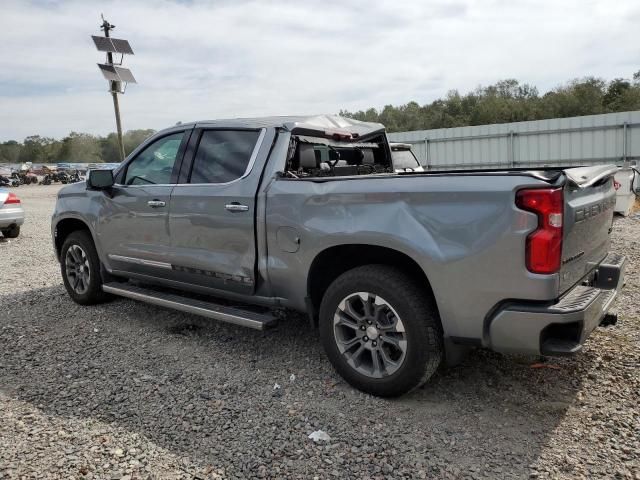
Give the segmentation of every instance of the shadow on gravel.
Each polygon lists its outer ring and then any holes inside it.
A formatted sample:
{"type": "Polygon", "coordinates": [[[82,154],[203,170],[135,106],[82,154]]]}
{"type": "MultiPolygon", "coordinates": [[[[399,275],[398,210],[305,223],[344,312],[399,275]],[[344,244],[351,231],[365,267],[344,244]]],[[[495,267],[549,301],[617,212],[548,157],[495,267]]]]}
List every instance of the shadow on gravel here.
{"type": "Polygon", "coordinates": [[[286,466],[285,459],[298,459],[310,443],[306,436],[318,427],[328,431],[348,449],[370,447],[371,451],[398,451],[392,458],[396,468],[454,462],[463,472],[473,467],[520,476],[525,473],[579,391],[586,362],[550,361],[556,368],[530,368],[535,359],[506,357],[482,350],[473,351],[461,366],[440,371],[424,388],[396,400],[379,399],[356,392],[341,381],[326,362],[317,337],[304,319],[286,318],[275,331],[257,332],[122,299],[89,308],[73,304],[60,286],[0,297],[0,386],[4,392],[53,415],[95,419],[140,433],[162,447],[201,463],[230,467],[237,475],[255,470],[260,464],[276,462],[299,472],[312,472],[314,464],[286,466]],[[276,382],[283,386],[279,391],[272,388],[276,382]]]}
{"type": "Polygon", "coordinates": [[[181,323],[169,326],[166,331],[170,334],[188,336],[198,335],[202,332],[203,326],[198,324],[190,323],[181,323]]]}

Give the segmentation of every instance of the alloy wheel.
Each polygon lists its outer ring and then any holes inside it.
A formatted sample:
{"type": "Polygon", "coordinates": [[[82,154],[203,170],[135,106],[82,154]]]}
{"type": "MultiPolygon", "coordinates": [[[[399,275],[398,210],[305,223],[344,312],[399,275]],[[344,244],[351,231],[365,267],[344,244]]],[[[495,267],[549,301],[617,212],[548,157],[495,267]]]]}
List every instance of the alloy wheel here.
{"type": "Polygon", "coordinates": [[[350,366],[360,374],[373,378],[381,378],[394,374],[402,365],[406,357],[407,343],[407,338],[403,322],[393,307],[385,299],[370,292],[356,292],[344,298],[339,304],[334,315],[333,327],[337,348],[350,366]]]}
{"type": "Polygon", "coordinates": [[[83,249],[79,245],[75,244],[69,247],[66,253],[65,260],[66,272],[66,276],[70,286],[76,293],[81,295],[87,292],[89,288],[89,284],[91,277],[90,266],[88,257],[83,249]]]}

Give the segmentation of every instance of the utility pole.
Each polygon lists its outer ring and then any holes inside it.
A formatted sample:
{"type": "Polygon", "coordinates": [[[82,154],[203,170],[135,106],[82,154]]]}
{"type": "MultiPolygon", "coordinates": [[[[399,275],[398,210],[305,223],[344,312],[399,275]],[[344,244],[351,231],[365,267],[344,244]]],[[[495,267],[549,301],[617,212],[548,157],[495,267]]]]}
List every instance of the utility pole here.
{"type": "Polygon", "coordinates": [[[111,24],[102,15],[102,23],[100,28],[104,33],[104,37],[91,36],[98,50],[106,52],[106,64],[97,64],[103,74],[109,83],[109,91],[112,96],[116,121],[117,132],[121,161],[125,159],[125,154],[119,104],[118,94],[125,94],[126,83],[137,83],[130,70],[121,67],[123,58],[125,54],[134,54],[127,40],[110,38],[110,33],[116,26],[111,24]],[[120,63],[115,63],[113,59],[113,53],[121,53],[120,63]]]}
{"type": "MultiPolygon", "coordinates": [[[[118,96],[118,92],[120,92],[121,86],[120,82],[114,80],[110,82],[110,90],[113,100],[115,115],[118,139],[121,161],[125,160],[125,154],[121,121],[118,96]]],[[[104,32],[105,37],[110,37],[110,32],[115,26],[110,24],[102,15],[103,22],[101,28],[104,32]]],[[[106,52],[107,64],[113,65],[113,52],[106,52]]]]}

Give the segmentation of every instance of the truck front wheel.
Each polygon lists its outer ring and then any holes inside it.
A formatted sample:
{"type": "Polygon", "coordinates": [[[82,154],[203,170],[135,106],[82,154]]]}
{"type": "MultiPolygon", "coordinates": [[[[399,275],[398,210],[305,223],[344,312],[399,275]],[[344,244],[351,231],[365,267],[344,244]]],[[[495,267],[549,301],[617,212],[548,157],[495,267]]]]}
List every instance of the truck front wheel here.
{"type": "Polygon", "coordinates": [[[102,281],[100,271],[100,261],[92,239],[90,233],[83,230],[71,232],[62,245],[60,256],[60,265],[64,285],[70,297],[77,303],[83,305],[91,305],[103,302],[110,297],[102,291],[102,281]]]}
{"type": "Polygon", "coordinates": [[[401,395],[423,384],[434,374],[443,359],[442,331],[437,310],[425,286],[419,288],[415,281],[398,269],[385,265],[366,265],[346,272],[337,278],[328,288],[321,303],[320,312],[320,333],[323,346],[331,362],[340,375],[354,387],[371,394],[388,397],[401,395]]]}

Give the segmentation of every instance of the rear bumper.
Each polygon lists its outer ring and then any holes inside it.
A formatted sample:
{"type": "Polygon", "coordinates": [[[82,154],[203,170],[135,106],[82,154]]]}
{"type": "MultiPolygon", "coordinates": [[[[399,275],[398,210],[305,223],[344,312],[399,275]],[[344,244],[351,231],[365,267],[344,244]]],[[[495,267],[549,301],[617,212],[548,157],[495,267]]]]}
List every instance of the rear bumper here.
{"type": "MultiPolygon", "coordinates": [[[[507,353],[519,353],[541,355],[570,355],[580,351],[584,342],[593,330],[603,322],[623,285],[626,260],[624,256],[610,253],[597,267],[591,285],[576,285],[557,302],[551,305],[514,302],[504,306],[496,312],[489,323],[489,333],[490,349],[507,353]]],[[[608,321],[613,318],[609,314],[608,321]]]]}
{"type": "Polygon", "coordinates": [[[23,224],[25,217],[23,207],[8,208],[8,206],[3,206],[5,207],[0,208],[0,228],[7,228],[15,225],[19,226],[23,224]]]}

